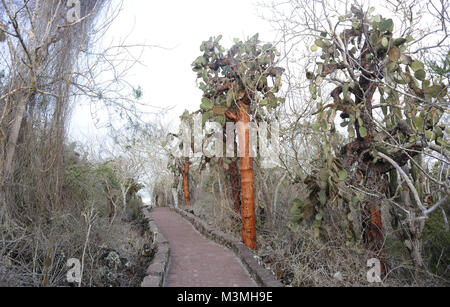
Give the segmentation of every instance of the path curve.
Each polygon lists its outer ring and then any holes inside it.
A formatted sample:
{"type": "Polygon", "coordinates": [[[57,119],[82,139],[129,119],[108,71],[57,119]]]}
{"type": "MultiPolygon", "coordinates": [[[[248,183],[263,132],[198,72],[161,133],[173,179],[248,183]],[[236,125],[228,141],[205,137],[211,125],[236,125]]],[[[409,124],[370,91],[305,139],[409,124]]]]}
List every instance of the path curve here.
{"type": "Polygon", "coordinates": [[[167,208],[154,208],[150,214],[157,225],[159,230],[169,242],[171,249],[170,263],[168,275],[166,281],[166,287],[255,287],[257,286],[243,267],[233,252],[207,239],[195,230],[191,224],[175,212],[167,208]]]}

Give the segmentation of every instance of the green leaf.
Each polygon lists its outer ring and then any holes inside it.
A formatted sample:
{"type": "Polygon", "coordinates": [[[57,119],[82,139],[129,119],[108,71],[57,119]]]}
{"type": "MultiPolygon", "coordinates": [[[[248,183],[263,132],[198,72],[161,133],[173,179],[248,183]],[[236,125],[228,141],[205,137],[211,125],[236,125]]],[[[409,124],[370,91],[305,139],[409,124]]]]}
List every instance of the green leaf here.
{"type": "Polygon", "coordinates": [[[295,199],[294,201],[294,205],[299,206],[297,207],[302,207],[303,205],[303,201],[300,199],[295,199]]]}
{"type": "Polygon", "coordinates": [[[299,225],[297,224],[301,222],[302,218],[300,215],[295,215],[291,220],[292,223],[296,224],[297,228],[298,228],[299,225]]]}
{"type": "MultiPolygon", "coordinates": [[[[393,72],[397,70],[399,65],[397,64],[399,63],[393,62],[388,65],[388,70],[389,72],[393,72]]],[[[398,75],[398,72],[397,73],[398,75]]]]}
{"type": "Polygon", "coordinates": [[[434,139],[434,135],[433,131],[429,130],[428,129],[425,133],[426,138],[428,141],[432,141],[434,139]]]}
{"type": "Polygon", "coordinates": [[[321,221],[323,220],[323,212],[321,209],[320,211],[317,215],[316,213],[315,220],[320,222],[321,221]]]}
{"type": "Polygon", "coordinates": [[[206,112],[208,113],[204,113],[202,116],[202,123],[203,125],[214,115],[210,112],[206,112]]]}
{"type": "Polygon", "coordinates": [[[424,119],[421,117],[416,117],[414,120],[414,125],[417,131],[422,131],[424,122],[424,119]]]}
{"type": "Polygon", "coordinates": [[[204,98],[203,97],[202,102],[201,106],[200,106],[202,110],[209,111],[213,109],[213,105],[211,101],[207,98],[204,98]]]}
{"type": "Polygon", "coordinates": [[[400,57],[401,53],[399,48],[395,46],[393,47],[392,47],[388,54],[389,58],[392,62],[397,62],[400,57]]]}
{"type": "Polygon", "coordinates": [[[319,132],[319,131],[321,127],[322,126],[318,123],[314,123],[312,126],[312,128],[315,132],[319,132]]]}
{"type": "Polygon", "coordinates": [[[295,206],[293,206],[290,211],[290,214],[293,216],[301,216],[302,213],[299,207],[295,206]]]}
{"type": "Polygon", "coordinates": [[[444,139],[441,137],[437,137],[436,140],[436,144],[440,146],[448,146],[444,139]]]}
{"type": "Polygon", "coordinates": [[[421,81],[424,81],[426,77],[426,72],[423,70],[417,70],[414,75],[415,75],[415,78],[421,81]]]}
{"type": "Polygon", "coordinates": [[[437,98],[442,91],[443,90],[440,85],[436,85],[429,87],[425,89],[424,90],[425,94],[432,96],[433,98],[437,98]]]}
{"type": "Polygon", "coordinates": [[[363,138],[367,137],[368,133],[367,129],[365,127],[361,127],[359,128],[360,136],[363,138]]]}
{"type": "Polygon", "coordinates": [[[207,83],[209,82],[209,76],[206,69],[202,71],[202,77],[204,82],[207,83]]]}
{"type": "Polygon", "coordinates": [[[326,46],[326,45],[324,41],[320,39],[318,39],[315,41],[315,45],[321,48],[327,47],[326,46]]]}
{"type": "Polygon", "coordinates": [[[253,42],[258,42],[259,40],[259,33],[257,33],[249,40],[253,42]]]}
{"type": "Polygon", "coordinates": [[[203,66],[207,64],[207,59],[206,61],[205,57],[201,56],[199,57],[195,60],[194,65],[203,66]]]}
{"type": "Polygon", "coordinates": [[[340,172],[339,170],[338,176],[340,181],[345,181],[348,175],[347,171],[345,170],[341,170],[340,172]]]}
{"type": "Polygon", "coordinates": [[[381,42],[382,46],[386,48],[388,47],[389,43],[389,39],[387,37],[383,37],[382,41],[381,42]]]}
{"type": "Polygon", "coordinates": [[[225,115],[221,115],[216,118],[216,122],[220,124],[221,126],[225,126],[226,122],[226,118],[225,115]]]}
{"type": "Polygon", "coordinates": [[[435,127],[434,130],[435,135],[439,138],[443,137],[444,136],[443,131],[440,127],[435,127]]]}
{"type": "Polygon", "coordinates": [[[311,46],[311,50],[312,52],[316,52],[318,50],[318,46],[314,44],[314,45],[311,46]]]}
{"type": "Polygon", "coordinates": [[[355,131],[353,125],[349,124],[351,125],[348,125],[348,129],[349,137],[350,139],[355,138],[355,131]]]}
{"type": "Polygon", "coordinates": [[[406,43],[407,41],[407,39],[403,38],[399,38],[395,40],[394,43],[395,46],[399,47],[406,43]]]}
{"type": "Polygon", "coordinates": [[[229,109],[232,105],[234,101],[234,94],[232,89],[230,89],[227,94],[226,103],[226,104],[229,109]]]}
{"type": "Polygon", "coordinates": [[[410,65],[414,72],[421,70],[425,69],[424,68],[424,64],[419,61],[415,60],[417,61],[413,61],[410,65]]]}
{"type": "Polygon", "coordinates": [[[417,141],[417,137],[418,136],[414,135],[410,137],[408,141],[408,142],[412,143],[416,143],[417,141]]]}
{"type": "Polygon", "coordinates": [[[394,24],[392,19],[387,19],[383,21],[380,26],[380,31],[383,32],[393,32],[394,24]]]}
{"type": "Polygon", "coordinates": [[[306,76],[308,80],[312,80],[315,79],[315,75],[312,73],[308,71],[307,70],[306,76]]]}

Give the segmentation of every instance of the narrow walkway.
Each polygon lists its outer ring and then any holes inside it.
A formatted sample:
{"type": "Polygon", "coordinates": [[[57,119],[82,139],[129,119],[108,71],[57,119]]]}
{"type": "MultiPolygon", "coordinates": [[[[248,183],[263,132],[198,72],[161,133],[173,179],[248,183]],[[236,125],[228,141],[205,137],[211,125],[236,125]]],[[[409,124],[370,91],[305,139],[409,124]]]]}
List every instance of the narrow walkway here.
{"type": "Polygon", "coordinates": [[[153,208],[151,215],[161,232],[169,242],[171,247],[170,266],[166,283],[166,287],[256,287],[256,283],[253,281],[235,256],[233,252],[205,238],[194,229],[192,225],[176,213],[167,208],[153,208]]]}

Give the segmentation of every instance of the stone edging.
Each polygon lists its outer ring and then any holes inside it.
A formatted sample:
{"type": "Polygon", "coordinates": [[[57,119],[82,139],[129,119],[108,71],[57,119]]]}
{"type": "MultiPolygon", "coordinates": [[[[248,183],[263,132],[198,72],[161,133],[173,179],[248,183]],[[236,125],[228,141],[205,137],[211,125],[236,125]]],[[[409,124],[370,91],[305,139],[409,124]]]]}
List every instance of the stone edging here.
{"type": "Polygon", "coordinates": [[[151,208],[144,208],[143,211],[145,216],[149,221],[149,225],[150,229],[154,236],[153,244],[156,245],[157,250],[153,260],[151,264],[148,268],[146,272],[146,276],[141,284],[141,287],[164,287],[168,271],[170,256],[170,247],[169,243],[165,238],[159,231],[157,226],[150,216],[150,212],[151,208]]]}
{"type": "Polygon", "coordinates": [[[249,273],[258,285],[262,287],[284,287],[284,285],[276,279],[270,271],[260,266],[255,258],[253,253],[241,242],[235,238],[218,230],[216,230],[199,218],[185,211],[175,208],[170,208],[190,222],[201,234],[219,244],[231,249],[244,265],[249,273]]]}

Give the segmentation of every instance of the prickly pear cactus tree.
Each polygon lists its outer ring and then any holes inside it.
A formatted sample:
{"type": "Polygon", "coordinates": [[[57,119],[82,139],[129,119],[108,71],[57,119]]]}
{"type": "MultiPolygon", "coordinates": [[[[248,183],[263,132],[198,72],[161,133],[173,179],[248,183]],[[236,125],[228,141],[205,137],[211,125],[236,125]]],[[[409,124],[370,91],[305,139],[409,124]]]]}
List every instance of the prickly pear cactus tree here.
{"type": "MultiPolygon", "coordinates": [[[[276,48],[271,44],[261,44],[257,34],[245,42],[235,39],[234,44],[227,52],[220,44],[222,37],[212,38],[202,43],[200,49],[203,54],[196,59],[192,65],[193,69],[197,74],[199,87],[203,92],[201,110],[204,123],[208,121],[215,121],[224,126],[229,120],[247,127],[250,122],[263,118],[285,100],[276,96],[281,88],[281,82],[284,69],[275,66],[278,54],[276,48]]],[[[238,129],[239,144],[245,148],[245,152],[240,159],[241,196],[242,236],[244,243],[251,249],[257,249],[256,240],[254,186],[253,188],[254,178],[252,160],[250,156],[250,134],[248,129],[238,129]]]]}
{"type": "MultiPolygon", "coordinates": [[[[190,206],[191,199],[190,194],[190,178],[189,174],[191,161],[190,160],[190,152],[186,151],[186,149],[183,142],[181,142],[178,149],[183,152],[183,158],[178,158],[169,153],[169,161],[167,166],[169,170],[171,170],[174,176],[174,188],[177,188],[178,184],[178,178],[181,174],[183,181],[184,203],[186,206],[190,206]]],[[[190,127],[194,126],[193,125],[193,116],[189,113],[186,109],[180,118],[181,122],[185,124],[190,127]]],[[[183,134],[182,129],[185,127],[181,126],[180,130],[178,135],[171,135],[179,140],[183,134]]],[[[188,148],[193,148],[192,139],[191,141],[188,148]]]]}
{"type": "MultiPolygon", "coordinates": [[[[304,179],[309,189],[302,199],[297,200],[292,210],[293,217],[292,226],[306,219],[315,218],[318,235],[323,210],[327,206],[344,202],[349,205],[358,204],[363,213],[363,240],[369,248],[378,254],[380,260],[384,261],[384,239],[381,206],[384,196],[388,195],[388,188],[397,173],[410,184],[403,186],[411,196],[411,203],[416,209],[408,211],[411,219],[422,224],[428,213],[420,187],[402,171],[403,167],[410,165],[416,166],[416,171],[423,167],[416,161],[423,153],[433,150],[448,157],[449,144],[447,143],[441,119],[448,106],[448,80],[426,68],[427,64],[408,53],[408,44],[412,37],[396,37],[394,20],[373,14],[374,8],[367,12],[353,6],[351,14],[341,17],[335,26],[328,20],[329,26],[316,36],[310,51],[318,55],[315,67],[308,67],[307,72],[312,97],[317,103],[317,116],[311,127],[317,132],[323,132],[324,144],[321,149],[321,170],[304,179]],[[348,135],[348,143],[340,148],[328,145],[339,142],[340,132],[348,135]],[[340,114],[340,128],[337,118],[340,114]],[[349,185],[357,189],[348,189],[349,185]]],[[[347,228],[347,240],[354,239],[354,233],[347,228]]],[[[445,183],[441,187],[448,196],[449,188],[445,183]]],[[[346,225],[353,223],[353,217],[350,213],[346,225]]],[[[405,202],[400,202],[400,206],[406,206],[405,202]]]]}
{"type": "Polygon", "coordinates": [[[220,44],[222,37],[212,38],[202,43],[200,50],[204,53],[192,63],[193,70],[197,73],[199,87],[204,93],[201,106],[204,123],[213,120],[223,125],[228,117],[235,121],[239,109],[238,102],[244,101],[255,114],[261,117],[278,107],[280,103],[284,103],[284,99],[275,96],[281,88],[281,82],[284,69],[276,67],[276,59],[279,54],[272,44],[261,44],[257,34],[245,42],[235,39],[235,43],[225,54],[225,49],[220,44]]]}

